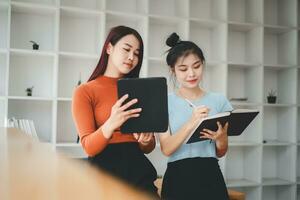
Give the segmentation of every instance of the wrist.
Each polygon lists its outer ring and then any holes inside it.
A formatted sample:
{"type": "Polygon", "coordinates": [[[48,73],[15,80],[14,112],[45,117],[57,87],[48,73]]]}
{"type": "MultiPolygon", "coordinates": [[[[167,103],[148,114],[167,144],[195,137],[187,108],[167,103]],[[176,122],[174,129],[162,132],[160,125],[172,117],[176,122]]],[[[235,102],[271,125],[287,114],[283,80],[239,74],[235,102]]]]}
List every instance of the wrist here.
{"type": "Polygon", "coordinates": [[[221,138],[220,138],[216,140],[216,142],[217,146],[222,147],[229,145],[228,144],[228,137],[226,136],[221,138]]]}
{"type": "Polygon", "coordinates": [[[190,132],[194,130],[196,125],[196,123],[190,121],[186,124],[185,128],[187,132],[190,132]]]}
{"type": "Polygon", "coordinates": [[[110,127],[108,123],[104,123],[101,127],[102,133],[103,134],[105,138],[110,139],[113,133],[113,131],[110,127]]]}

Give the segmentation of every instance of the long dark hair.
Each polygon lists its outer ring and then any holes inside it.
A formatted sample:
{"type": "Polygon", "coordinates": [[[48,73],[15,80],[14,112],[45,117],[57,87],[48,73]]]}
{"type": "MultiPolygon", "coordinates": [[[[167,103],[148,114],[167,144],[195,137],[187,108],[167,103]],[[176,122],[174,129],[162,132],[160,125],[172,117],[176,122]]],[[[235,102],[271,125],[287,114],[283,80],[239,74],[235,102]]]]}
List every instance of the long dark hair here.
{"type": "Polygon", "coordinates": [[[140,45],[138,57],[138,62],[136,67],[131,71],[127,74],[124,75],[124,77],[129,78],[139,77],[139,75],[143,60],[143,57],[144,47],[142,38],[139,33],[135,30],[129,27],[123,26],[116,26],[111,29],[109,33],[103,46],[101,55],[98,63],[93,72],[88,80],[88,82],[93,80],[97,78],[99,75],[103,75],[107,68],[108,60],[109,55],[108,55],[106,50],[107,50],[108,45],[111,44],[114,46],[120,39],[127,35],[133,34],[138,40],[140,45]]]}
{"type": "Polygon", "coordinates": [[[169,47],[172,47],[167,51],[168,53],[166,59],[166,61],[168,65],[171,69],[174,68],[175,65],[177,61],[181,56],[185,57],[189,55],[190,54],[196,54],[204,65],[205,60],[204,55],[200,47],[193,42],[191,41],[181,41],[178,35],[174,32],[167,38],[166,43],[169,47]]]}

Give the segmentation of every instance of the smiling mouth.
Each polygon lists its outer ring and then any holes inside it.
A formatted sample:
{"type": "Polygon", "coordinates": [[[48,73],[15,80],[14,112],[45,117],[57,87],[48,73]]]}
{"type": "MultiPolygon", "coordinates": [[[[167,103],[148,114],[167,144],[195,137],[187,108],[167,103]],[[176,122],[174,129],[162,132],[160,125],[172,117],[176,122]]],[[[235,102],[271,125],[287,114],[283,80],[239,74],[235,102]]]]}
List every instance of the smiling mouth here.
{"type": "Polygon", "coordinates": [[[130,68],[134,65],[131,63],[123,63],[130,68]]]}
{"type": "Polygon", "coordinates": [[[194,83],[198,80],[196,79],[192,80],[188,80],[187,82],[192,83],[194,83]]]}

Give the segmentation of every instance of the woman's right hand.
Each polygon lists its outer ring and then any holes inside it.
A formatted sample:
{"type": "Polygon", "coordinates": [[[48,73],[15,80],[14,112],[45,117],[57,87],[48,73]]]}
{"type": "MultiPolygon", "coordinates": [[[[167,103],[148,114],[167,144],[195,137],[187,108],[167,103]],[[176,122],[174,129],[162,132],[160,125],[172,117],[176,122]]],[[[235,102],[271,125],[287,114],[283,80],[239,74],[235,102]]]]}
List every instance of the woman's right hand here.
{"type": "Polygon", "coordinates": [[[104,135],[106,138],[110,138],[114,131],[118,128],[126,121],[131,118],[138,117],[139,117],[140,113],[142,109],[141,108],[137,108],[128,110],[125,109],[127,109],[138,101],[137,99],[133,99],[126,103],[127,104],[122,105],[127,98],[128,98],[128,94],[122,96],[112,107],[110,116],[106,122],[102,125],[102,131],[104,135]]]}
{"type": "Polygon", "coordinates": [[[193,129],[199,124],[200,120],[201,120],[206,117],[208,117],[209,109],[207,106],[199,106],[195,108],[194,109],[192,115],[189,121],[189,123],[192,129],[193,129]]]}

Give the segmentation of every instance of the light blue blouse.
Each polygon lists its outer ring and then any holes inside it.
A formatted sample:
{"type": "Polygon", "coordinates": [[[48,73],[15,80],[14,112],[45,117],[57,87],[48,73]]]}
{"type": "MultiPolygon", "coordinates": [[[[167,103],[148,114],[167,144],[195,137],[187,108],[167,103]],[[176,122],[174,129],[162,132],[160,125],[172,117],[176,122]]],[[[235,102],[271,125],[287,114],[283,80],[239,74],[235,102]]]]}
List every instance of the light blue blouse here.
{"type": "MultiPolygon", "coordinates": [[[[169,125],[171,134],[175,134],[182,125],[190,119],[193,109],[186,100],[178,96],[174,93],[168,94],[169,125]]],[[[168,162],[172,162],[178,160],[186,158],[201,157],[216,157],[215,141],[212,142],[209,140],[202,141],[190,144],[184,144],[175,151],[169,158],[168,162]]],[[[196,100],[190,101],[196,106],[205,105],[210,108],[209,116],[222,112],[229,111],[233,110],[232,106],[225,96],[221,94],[211,92],[207,92],[204,96],[196,100]]]]}

